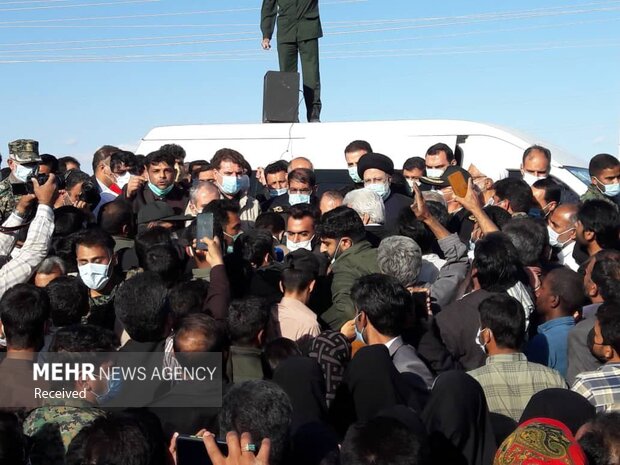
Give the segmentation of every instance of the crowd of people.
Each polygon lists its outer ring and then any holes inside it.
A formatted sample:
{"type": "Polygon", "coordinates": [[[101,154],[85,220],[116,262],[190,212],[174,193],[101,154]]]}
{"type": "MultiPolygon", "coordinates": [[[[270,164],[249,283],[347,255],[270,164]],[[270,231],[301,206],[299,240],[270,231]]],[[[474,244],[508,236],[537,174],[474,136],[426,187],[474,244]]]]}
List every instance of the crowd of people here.
{"type": "Polygon", "coordinates": [[[451,147],[438,143],[397,169],[389,156],[373,152],[370,142],[356,140],[344,148],[343,171],[348,168],[348,185],[324,185],[309,159],[301,157],[253,168],[238,151],[222,148],[209,159],[185,162],[185,149],[172,143],[144,156],[105,145],[94,153],[90,176],[75,158],[40,154],[36,140],[11,141],[0,185],[0,343],[4,352],[0,368],[0,464],[192,465],[178,454],[180,437],[195,435],[209,464],[397,465],[620,464],[620,161],[610,154],[598,154],[589,161],[590,186],[580,198],[550,174],[552,153],[543,146],[532,146],[524,152],[520,176],[494,179],[484,174],[485,166],[460,166],[451,147]],[[140,404],[129,409],[113,408],[124,386],[104,378],[76,380],[86,398],[60,404],[25,397],[35,363],[56,353],[146,353],[161,366],[190,366],[190,354],[221,353],[221,404],[204,406],[199,401],[213,395],[212,384],[183,379],[162,390],[141,390],[140,404]],[[214,232],[198,238],[198,217],[207,212],[214,232]],[[466,192],[459,197],[448,178],[457,173],[467,183],[466,192]]]}

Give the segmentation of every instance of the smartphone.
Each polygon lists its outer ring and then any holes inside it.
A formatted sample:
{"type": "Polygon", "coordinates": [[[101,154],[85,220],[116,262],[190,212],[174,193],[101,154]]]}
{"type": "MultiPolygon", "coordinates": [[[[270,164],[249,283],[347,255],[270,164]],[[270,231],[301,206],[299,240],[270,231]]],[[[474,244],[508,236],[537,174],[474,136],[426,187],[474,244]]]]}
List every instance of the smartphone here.
{"type": "Polygon", "coordinates": [[[463,174],[459,171],[453,173],[448,176],[448,181],[453,190],[454,194],[459,197],[465,197],[467,193],[468,188],[468,184],[463,174]]]}
{"type": "Polygon", "coordinates": [[[206,213],[201,213],[197,215],[196,240],[197,238],[197,249],[203,250],[207,250],[207,244],[202,241],[203,238],[206,237],[213,240],[213,213],[208,212],[206,213]]]}
{"type": "MultiPolygon", "coordinates": [[[[203,441],[201,437],[186,435],[179,435],[176,443],[177,465],[208,465],[212,464],[203,441]]],[[[225,441],[220,440],[216,440],[218,447],[224,456],[228,456],[228,447],[225,441]]]]}

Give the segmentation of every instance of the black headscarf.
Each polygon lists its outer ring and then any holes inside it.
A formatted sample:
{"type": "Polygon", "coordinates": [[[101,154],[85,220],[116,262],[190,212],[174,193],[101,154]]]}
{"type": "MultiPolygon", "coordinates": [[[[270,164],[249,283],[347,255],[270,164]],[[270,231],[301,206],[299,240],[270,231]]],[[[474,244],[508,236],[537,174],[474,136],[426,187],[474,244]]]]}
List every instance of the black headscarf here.
{"type": "Polygon", "coordinates": [[[483,389],[475,379],[461,371],[450,371],[442,374],[437,378],[431,392],[429,401],[424,410],[422,418],[427,428],[429,435],[433,463],[456,465],[491,465],[495,454],[496,445],[486,400],[483,389]]]}
{"type": "Polygon", "coordinates": [[[567,426],[573,434],[576,434],[580,427],[596,416],[596,409],[589,401],[579,394],[568,389],[556,388],[549,388],[535,394],[530,400],[524,410],[519,422],[520,424],[528,420],[541,417],[546,418],[550,418],[561,422],[567,426]]]}
{"type": "Polygon", "coordinates": [[[326,395],[327,405],[329,406],[335,397],[337,388],[342,381],[345,370],[351,358],[351,347],[349,342],[345,336],[341,333],[336,331],[325,331],[313,340],[310,351],[309,356],[317,361],[323,372],[326,384],[326,395]]]}

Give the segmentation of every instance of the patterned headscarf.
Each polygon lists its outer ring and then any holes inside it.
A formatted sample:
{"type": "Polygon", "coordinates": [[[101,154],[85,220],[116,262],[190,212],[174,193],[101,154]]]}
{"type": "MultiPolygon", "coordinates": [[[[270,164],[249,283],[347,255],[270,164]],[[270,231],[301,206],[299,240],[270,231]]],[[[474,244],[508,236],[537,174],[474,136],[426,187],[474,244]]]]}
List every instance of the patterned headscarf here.
{"type": "Polygon", "coordinates": [[[568,428],[561,422],[546,418],[534,418],[523,423],[502,443],[495,456],[494,465],[587,465],[587,460],[583,451],[568,428]]]}
{"type": "Polygon", "coordinates": [[[309,354],[309,356],[317,361],[323,372],[326,383],[326,399],[328,406],[335,397],[336,390],[343,378],[344,372],[351,358],[351,346],[348,340],[342,333],[335,331],[325,331],[313,340],[309,354]]]}

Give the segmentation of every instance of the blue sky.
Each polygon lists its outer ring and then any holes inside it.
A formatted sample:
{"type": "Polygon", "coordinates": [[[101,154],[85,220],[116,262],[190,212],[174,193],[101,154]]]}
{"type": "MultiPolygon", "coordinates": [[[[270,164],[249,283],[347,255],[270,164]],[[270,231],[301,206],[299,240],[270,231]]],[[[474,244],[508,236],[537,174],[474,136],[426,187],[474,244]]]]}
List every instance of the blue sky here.
{"type": "MultiPolygon", "coordinates": [[[[515,128],[560,146],[586,160],[600,151],[617,154],[620,133],[620,1],[491,0],[426,2],[410,0],[321,0],[321,14],[325,35],[321,41],[322,121],[448,118],[487,122],[515,128]]],[[[74,155],[86,162],[100,145],[111,144],[133,147],[155,125],[260,122],[262,107],[262,84],[265,71],[278,68],[276,51],[265,52],[260,49],[259,0],[0,0],[0,151],[6,159],[8,141],[18,138],[36,138],[42,151],[58,155],[74,155]]]]}

